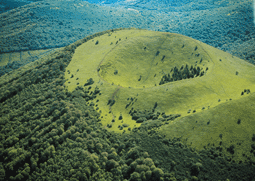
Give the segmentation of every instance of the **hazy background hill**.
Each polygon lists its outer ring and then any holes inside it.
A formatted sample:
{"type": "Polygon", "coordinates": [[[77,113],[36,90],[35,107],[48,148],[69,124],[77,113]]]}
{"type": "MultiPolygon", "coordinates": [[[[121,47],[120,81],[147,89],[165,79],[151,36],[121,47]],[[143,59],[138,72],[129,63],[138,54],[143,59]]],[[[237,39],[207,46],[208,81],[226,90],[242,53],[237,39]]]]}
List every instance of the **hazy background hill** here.
{"type": "Polygon", "coordinates": [[[114,1],[97,1],[98,4],[91,4],[86,1],[78,0],[40,1],[29,3],[33,1],[13,1],[1,1],[2,11],[6,11],[0,15],[1,20],[0,25],[0,49],[1,53],[13,52],[29,50],[46,49],[62,47],[74,42],[88,35],[105,30],[122,27],[133,27],[159,31],[164,31],[182,34],[196,39],[254,63],[254,46],[255,29],[253,21],[253,0],[241,1],[232,0],[230,1],[217,0],[199,1],[159,1],[155,0],[147,1],[141,1],[131,0],[112,2],[114,1]]]}

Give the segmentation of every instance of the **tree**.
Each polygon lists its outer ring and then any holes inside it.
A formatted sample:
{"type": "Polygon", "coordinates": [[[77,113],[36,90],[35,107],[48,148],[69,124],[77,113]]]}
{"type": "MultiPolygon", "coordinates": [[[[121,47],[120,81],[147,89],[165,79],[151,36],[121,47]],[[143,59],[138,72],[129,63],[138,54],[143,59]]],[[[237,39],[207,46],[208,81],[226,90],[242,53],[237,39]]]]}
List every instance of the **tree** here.
{"type": "Polygon", "coordinates": [[[141,177],[139,173],[138,172],[134,172],[131,174],[130,181],[142,181],[140,177],[141,177]]]}
{"type": "Polygon", "coordinates": [[[0,181],[4,181],[5,179],[5,170],[2,164],[2,161],[0,164],[0,181]]]}
{"type": "Polygon", "coordinates": [[[95,81],[91,78],[86,81],[88,82],[83,85],[85,86],[92,85],[94,82],[95,81]]]}

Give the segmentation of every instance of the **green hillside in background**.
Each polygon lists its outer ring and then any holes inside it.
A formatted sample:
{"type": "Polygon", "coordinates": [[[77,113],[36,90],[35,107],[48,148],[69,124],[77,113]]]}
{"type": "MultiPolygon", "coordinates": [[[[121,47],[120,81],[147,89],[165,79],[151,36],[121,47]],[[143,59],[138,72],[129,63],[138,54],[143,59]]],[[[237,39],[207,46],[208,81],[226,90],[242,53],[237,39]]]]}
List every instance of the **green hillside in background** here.
{"type": "Polygon", "coordinates": [[[254,108],[254,92],[255,87],[254,66],[236,57],[183,35],[136,29],[117,29],[94,34],[49,54],[16,70],[3,75],[0,79],[0,180],[152,180],[250,180],[254,179],[255,155],[254,108]]]}

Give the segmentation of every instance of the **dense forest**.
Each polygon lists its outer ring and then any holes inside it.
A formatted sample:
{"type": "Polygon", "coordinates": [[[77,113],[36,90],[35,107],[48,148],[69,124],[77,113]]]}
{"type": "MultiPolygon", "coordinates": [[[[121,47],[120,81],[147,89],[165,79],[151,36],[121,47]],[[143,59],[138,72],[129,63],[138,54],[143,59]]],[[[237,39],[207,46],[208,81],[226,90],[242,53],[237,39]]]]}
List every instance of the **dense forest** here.
{"type": "MultiPolygon", "coordinates": [[[[125,133],[119,134],[107,131],[100,122],[100,115],[88,101],[93,101],[101,89],[89,90],[83,86],[77,88],[72,92],[68,92],[65,88],[64,72],[78,46],[90,39],[108,32],[106,31],[85,38],[52,54],[47,58],[39,60],[17,70],[11,72],[1,77],[0,86],[0,180],[6,181],[11,180],[69,180],[73,181],[100,180],[120,180],[141,181],[160,180],[164,181],[185,180],[251,180],[254,176],[254,163],[234,163],[231,158],[227,158],[214,148],[206,149],[198,152],[181,143],[179,138],[166,139],[164,135],[160,135],[156,129],[166,122],[158,117],[156,112],[153,121],[147,121],[138,128],[134,128],[130,134],[125,133]]],[[[144,112],[132,111],[133,118],[138,120],[144,112]]],[[[171,117],[160,113],[166,119],[171,117]]]]}

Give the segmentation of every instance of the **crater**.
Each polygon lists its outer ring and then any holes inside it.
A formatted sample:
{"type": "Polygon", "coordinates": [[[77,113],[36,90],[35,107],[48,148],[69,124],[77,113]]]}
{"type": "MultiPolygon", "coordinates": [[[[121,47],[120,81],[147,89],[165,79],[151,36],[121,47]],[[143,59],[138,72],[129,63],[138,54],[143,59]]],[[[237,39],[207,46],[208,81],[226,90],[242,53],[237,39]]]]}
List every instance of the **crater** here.
{"type": "Polygon", "coordinates": [[[124,87],[147,88],[162,85],[162,80],[166,83],[185,79],[194,78],[203,74],[207,71],[206,67],[210,59],[206,53],[198,44],[193,41],[188,39],[184,39],[178,35],[174,34],[163,34],[155,36],[138,36],[132,37],[124,41],[120,41],[114,49],[105,56],[98,68],[99,76],[107,82],[124,87]],[[190,75],[184,75],[185,68],[189,67],[190,75]],[[193,68],[200,71],[193,72],[193,68]]]}

